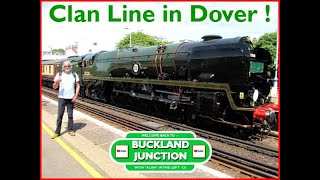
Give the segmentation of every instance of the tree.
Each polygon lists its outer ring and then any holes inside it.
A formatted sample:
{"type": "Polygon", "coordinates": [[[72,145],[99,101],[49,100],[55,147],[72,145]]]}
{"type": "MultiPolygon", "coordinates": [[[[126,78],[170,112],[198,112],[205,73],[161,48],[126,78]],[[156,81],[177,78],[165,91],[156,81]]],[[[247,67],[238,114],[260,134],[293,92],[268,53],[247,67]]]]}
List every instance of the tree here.
{"type": "Polygon", "coordinates": [[[253,46],[255,46],[256,48],[257,39],[254,37],[252,41],[253,46]]]}
{"type": "Polygon", "coordinates": [[[60,48],[58,49],[54,49],[52,50],[53,54],[59,53],[57,54],[64,55],[65,54],[65,50],[60,48]]]}
{"type": "MultiPolygon", "coordinates": [[[[257,43],[255,43],[255,47],[261,48],[265,48],[266,49],[271,53],[272,59],[273,60],[275,60],[276,56],[277,44],[277,32],[270,32],[272,33],[267,33],[262,36],[258,39],[257,43]]],[[[275,65],[274,63],[270,66],[272,71],[275,71],[275,65]]]]}
{"type": "MultiPolygon", "coordinates": [[[[161,38],[154,36],[149,35],[141,32],[132,32],[131,35],[131,42],[132,46],[133,46],[137,45],[141,47],[145,47],[157,45],[166,44],[172,43],[173,42],[166,41],[162,41],[161,38]]],[[[118,44],[117,42],[116,48],[119,49],[125,48],[129,48],[130,44],[130,34],[127,34],[118,44]]]]}

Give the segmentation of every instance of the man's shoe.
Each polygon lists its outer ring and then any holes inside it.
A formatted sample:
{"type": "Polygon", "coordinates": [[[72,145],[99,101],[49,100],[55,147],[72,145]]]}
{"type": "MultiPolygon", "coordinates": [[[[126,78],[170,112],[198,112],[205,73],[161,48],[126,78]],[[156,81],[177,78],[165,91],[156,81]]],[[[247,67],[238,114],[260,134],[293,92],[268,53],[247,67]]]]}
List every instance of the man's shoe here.
{"type": "Polygon", "coordinates": [[[50,138],[53,139],[54,139],[58,137],[59,135],[60,134],[55,134],[50,138]]]}
{"type": "Polygon", "coordinates": [[[69,133],[70,136],[75,136],[75,132],[71,131],[69,133]]]}

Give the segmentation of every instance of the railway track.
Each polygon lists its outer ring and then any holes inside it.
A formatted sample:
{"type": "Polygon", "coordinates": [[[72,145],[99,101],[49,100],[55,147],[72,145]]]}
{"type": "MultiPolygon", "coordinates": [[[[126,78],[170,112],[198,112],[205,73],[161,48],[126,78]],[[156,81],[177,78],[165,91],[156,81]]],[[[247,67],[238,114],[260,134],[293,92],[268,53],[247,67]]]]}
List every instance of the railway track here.
{"type": "MultiPolygon", "coordinates": [[[[245,149],[263,154],[274,157],[278,157],[278,150],[265,146],[253,143],[254,142],[237,139],[227,136],[204,130],[185,125],[185,124],[178,123],[155,117],[143,114],[114,106],[107,104],[88,99],[84,98],[82,101],[92,104],[107,108],[112,110],[132,116],[137,118],[142,119],[153,122],[166,125],[168,127],[182,131],[192,131],[199,136],[217,141],[240,147],[245,149]]],[[[42,90],[46,91],[55,92],[54,90],[48,88],[46,88],[42,90]]]]}
{"type": "MultiPolygon", "coordinates": [[[[237,146],[261,153],[266,154],[272,156],[278,156],[277,150],[266,147],[241,140],[199,129],[191,127],[178,123],[172,122],[158,118],[139,113],[105,104],[100,102],[94,101],[87,99],[83,99],[84,102],[90,103],[98,106],[107,108],[139,118],[154,122],[161,123],[167,126],[178,130],[185,131],[192,131],[196,134],[203,137],[216,140],[225,143],[237,146]]],[[[241,172],[254,177],[267,177],[276,178],[278,175],[278,167],[266,163],[243,157],[233,153],[227,152],[217,148],[212,148],[212,160],[210,161],[216,160],[227,166],[231,167],[231,168],[235,167],[241,170],[241,172]]],[[[93,107],[83,104],[79,102],[75,104],[75,108],[84,111],[88,114],[92,115],[109,122],[115,123],[127,129],[141,131],[158,131],[158,129],[134,122],[124,118],[116,116],[93,107]]],[[[42,93],[54,99],[57,99],[57,91],[47,88],[42,88],[42,93]]]]}

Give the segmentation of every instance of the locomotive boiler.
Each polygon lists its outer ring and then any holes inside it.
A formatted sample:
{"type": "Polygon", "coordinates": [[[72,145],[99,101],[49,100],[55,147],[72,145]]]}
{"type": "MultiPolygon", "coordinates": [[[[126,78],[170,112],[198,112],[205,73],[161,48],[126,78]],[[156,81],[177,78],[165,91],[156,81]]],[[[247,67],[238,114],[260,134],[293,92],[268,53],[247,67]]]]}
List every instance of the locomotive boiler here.
{"type": "Polygon", "coordinates": [[[254,48],[248,37],[223,38],[217,35],[202,36],[203,41],[197,42],[187,42],[141,48],[137,47],[126,49],[121,49],[90,54],[81,57],[77,65],[73,67],[80,75],[81,81],[81,95],[128,107],[139,107],[153,114],[168,114],[173,113],[177,118],[195,126],[201,124],[201,120],[205,119],[230,126],[236,129],[241,130],[266,129],[271,124],[277,122],[278,106],[267,102],[271,83],[271,74],[268,66],[272,63],[270,52],[262,48],[254,48]]]}

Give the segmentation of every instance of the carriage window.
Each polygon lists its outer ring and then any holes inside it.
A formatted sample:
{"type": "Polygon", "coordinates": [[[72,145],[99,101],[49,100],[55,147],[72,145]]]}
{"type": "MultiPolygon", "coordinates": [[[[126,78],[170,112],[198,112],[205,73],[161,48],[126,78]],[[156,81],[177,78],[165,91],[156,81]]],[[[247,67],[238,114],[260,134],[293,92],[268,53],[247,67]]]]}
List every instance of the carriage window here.
{"type": "Polygon", "coordinates": [[[49,68],[49,74],[51,74],[51,65],[49,68]]]}

